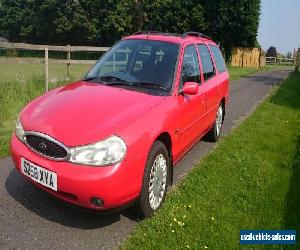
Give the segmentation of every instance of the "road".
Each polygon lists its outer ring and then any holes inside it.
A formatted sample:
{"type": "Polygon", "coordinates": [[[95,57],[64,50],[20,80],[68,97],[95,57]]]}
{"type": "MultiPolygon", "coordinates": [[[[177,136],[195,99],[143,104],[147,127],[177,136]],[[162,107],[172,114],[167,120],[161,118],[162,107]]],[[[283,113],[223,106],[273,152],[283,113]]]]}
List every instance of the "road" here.
{"type": "MultiPolygon", "coordinates": [[[[106,216],[86,213],[70,207],[60,202],[34,187],[22,178],[14,168],[10,158],[6,158],[0,161],[0,249],[49,249],[64,249],[68,248],[89,249],[109,249],[116,248],[121,241],[134,229],[138,222],[134,214],[129,211],[106,216]]],[[[225,135],[256,107],[270,91],[271,87],[279,83],[287,76],[290,71],[286,70],[276,70],[278,71],[261,72],[255,75],[231,82],[230,91],[230,102],[227,108],[223,131],[225,135]]],[[[201,141],[190,150],[190,151],[175,167],[174,171],[175,183],[184,175],[204,156],[214,148],[215,144],[201,141]]]]}

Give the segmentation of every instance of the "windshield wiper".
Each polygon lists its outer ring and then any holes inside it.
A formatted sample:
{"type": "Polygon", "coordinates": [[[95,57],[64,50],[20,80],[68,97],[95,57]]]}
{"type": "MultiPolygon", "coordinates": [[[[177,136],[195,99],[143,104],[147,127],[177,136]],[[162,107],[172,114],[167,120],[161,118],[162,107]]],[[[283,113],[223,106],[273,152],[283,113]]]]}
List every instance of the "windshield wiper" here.
{"type": "Polygon", "coordinates": [[[160,89],[165,91],[169,91],[169,88],[163,86],[159,84],[152,82],[134,82],[133,81],[132,86],[144,88],[153,89],[160,89]]]}
{"type": "Polygon", "coordinates": [[[93,81],[98,80],[103,81],[103,84],[111,86],[117,86],[115,85],[124,86],[135,87],[151,89],[159,89],[167,92],[168,90],[169,92],[169,88],[165,87],[160,84],[152,82],[133,82],[127,81],[118,77],[113,76],[109,75],[105,75],[107,76],[95,76],[87,77],[82,80],[87,81],[93,81]]]}
{"type": "Polygon", "coordinates": [[[114,81],[106,82],[105,85],[110,86],[117,86],[115,85],[124,86],[132,86],[130,83],[123,80],[121,81],[114,81]]]}
{"type": "Polygon", "coordinates": [[[86,77],[82,80],[85,81],[90,81],[102,78],[99,76],[89,76],[91,77],[86,77]]]}
{"type": "Polygon", "coordinates": [[[93,81],[98,80],[106,82],[126,82],[126,81],[118,77],[107,75],[105,76],[93,76],[87,77],[82,80],[87,81],[93,81]]]}
{"type": "Polygon", "coordinates": [[[134,87],[142,88],[153,89],[159,89],[165,91],[169,91],[169,89],[159,84],[151,82],[135,82],[117,81],[110,81],[112,82],[108,82],[104,85],[114,86],[112,85],[118,85],[134,87]]]}
{"type": "Polygon", "coordinates": [[[108,82],[128,82],[126,81],[125,80],[115,76],[107,75],[105,76],[101,76],[100,79],[105,81],[108,82]]]}

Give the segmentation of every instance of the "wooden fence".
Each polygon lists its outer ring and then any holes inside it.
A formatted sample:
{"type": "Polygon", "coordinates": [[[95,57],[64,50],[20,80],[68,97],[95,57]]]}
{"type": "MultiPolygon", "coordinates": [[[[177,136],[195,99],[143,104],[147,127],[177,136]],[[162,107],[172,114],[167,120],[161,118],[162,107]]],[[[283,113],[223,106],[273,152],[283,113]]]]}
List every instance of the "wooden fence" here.
{"type": "Polygon", "coordinates": [[[65,64],[67,65],[67,76],[70,77],[70,64],[93,64],[97,61],[93,60],[71,60],[71,52],[106,52],[110,47],[100,47],[78,46],[69,46],[71,45],[63,46],[41,45],[28,44],[22,43],[18,43],[0,42],[0,48],[8,49],[23,50],[44,51],[45,57],[44,55],[44,60],[40,60],[40,63],[45,63],[45,88],[47,92],[49,88],[49,51],[54,51],[67,52],[67,58],[64,60],[55,59],[51,59],[51,62],[65,64]]]}
{"type": "Polygon", "coordinates": [[[257,48],[234,48],[232,54],[231,61],[231,65],[237,67],[262,67],[266,65],[266,64],[275,65],[275,64],[282,65],[294,65],[296,64],[296,60],[295,58],[275,57],[265,57],[261,50],[257,48]]]}
{"type": "Polygon", "coordinates": [[[275,65],[275,64],[282,65],[295,65],[296,61],[297,60],[293,58],[277,57],[279,58],[273,57],[266,57],[266,64],[275,65]]]}
{"type": "MultiPolygon", "coordinates": [[[[97,61],[93,60],[71,60],[71,52],[106,52],[110,47],[100,47],[78,46],[69,46],[71,45],[63,46],[41,45],[28,44],[22,43],[18,43],[0,42],[0,48],[8,49],[23,50],[44,51],[44,59],[34,59],[39,63],[44,63],[45,67],[45,88],[47,92],[49,88],[49,51],[54,51],[67,52],[67,56],[65,60],[63,59],[50,59],[51,62],[56,63],[67,64],[67,76],[70,77],[70,64],[93,64],[97,61]]],[[[263,67],[267,63],[272,63],[276,62],[280,64],[296,64],[296,70],[299,70],[300,62],[300,47],[298,50],[298,59],[288,60],[279,60],[268,57],[267,58],[262,54],[260,49],[256,48],[234,48],[232,53],[231,64],[232,66],[241,67],[263,67]]]]}
{"type": "Polygon", "coordinates": [[[240,48],[238,47],[233,49],[232,54],[231,61],[231,65],[237,67],[261,67],[265,66],[266,62],[266,60],[260,49],[256,48],[240,48]]]}

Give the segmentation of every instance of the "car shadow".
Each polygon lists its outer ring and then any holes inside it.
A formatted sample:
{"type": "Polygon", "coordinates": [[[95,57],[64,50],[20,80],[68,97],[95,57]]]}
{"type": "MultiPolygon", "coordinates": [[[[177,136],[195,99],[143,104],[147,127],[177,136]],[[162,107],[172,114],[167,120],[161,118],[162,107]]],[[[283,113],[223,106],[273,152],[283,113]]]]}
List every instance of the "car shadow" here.
{"type": "Polygon", "coordinates": [[[289,189],[285,198],[285,209],[283,226],[285,229],[296,230],[298,233],[300,230],[300,137],[298,137],[297,142],[297,148],[296,152],[294,156],[292,168],[292,175],[290,179],[289,188],[289,189]]]}
{"type": "Polygon", "coordinates": [[[61,201],[42,190],[39,189],[24,179],[16,169],[12,169],[7,178],[5,183],[5,187],[10,196],[21,205],[30,211],[43,218],[60,224],[68,227],[84,229],[94,229],[107,226],[121,220],[121,216],[124,216],[130,220],[134,221],[138,221],[138,218],[128,209],[121,212],[117,212],[107,215],[82,209],[67,204],[61,201]]]}

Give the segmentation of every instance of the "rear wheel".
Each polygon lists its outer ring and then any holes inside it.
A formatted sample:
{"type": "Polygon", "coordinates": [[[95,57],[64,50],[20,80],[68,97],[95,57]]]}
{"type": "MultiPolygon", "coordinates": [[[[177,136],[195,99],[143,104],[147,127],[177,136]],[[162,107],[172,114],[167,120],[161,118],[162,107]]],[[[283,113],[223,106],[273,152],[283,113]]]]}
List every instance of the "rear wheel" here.
{"type": "Polygon", "coordinates": [[[219,138],[221,133],[223,123],[224,115],[224,110],[222,104],[220,104],[217,111],[215,123],[214,124],[210,131],[208,132],[206,136],[208,140],[214,142],[218,141],[219,138]]]}
{"type": "Polygon", "coordinates": [[[136,203],[136,209],[140,217],[146,218],[152,216],[156,210],[160,208],[165,198],[167,190],[169,181],[169,171],[171,166],[170,159],[166,146],[160,141],[156,141],[153,145],[149,153],[148,158],[145,169],[144,174],[141,192],[139,197],[136,203]]]}

